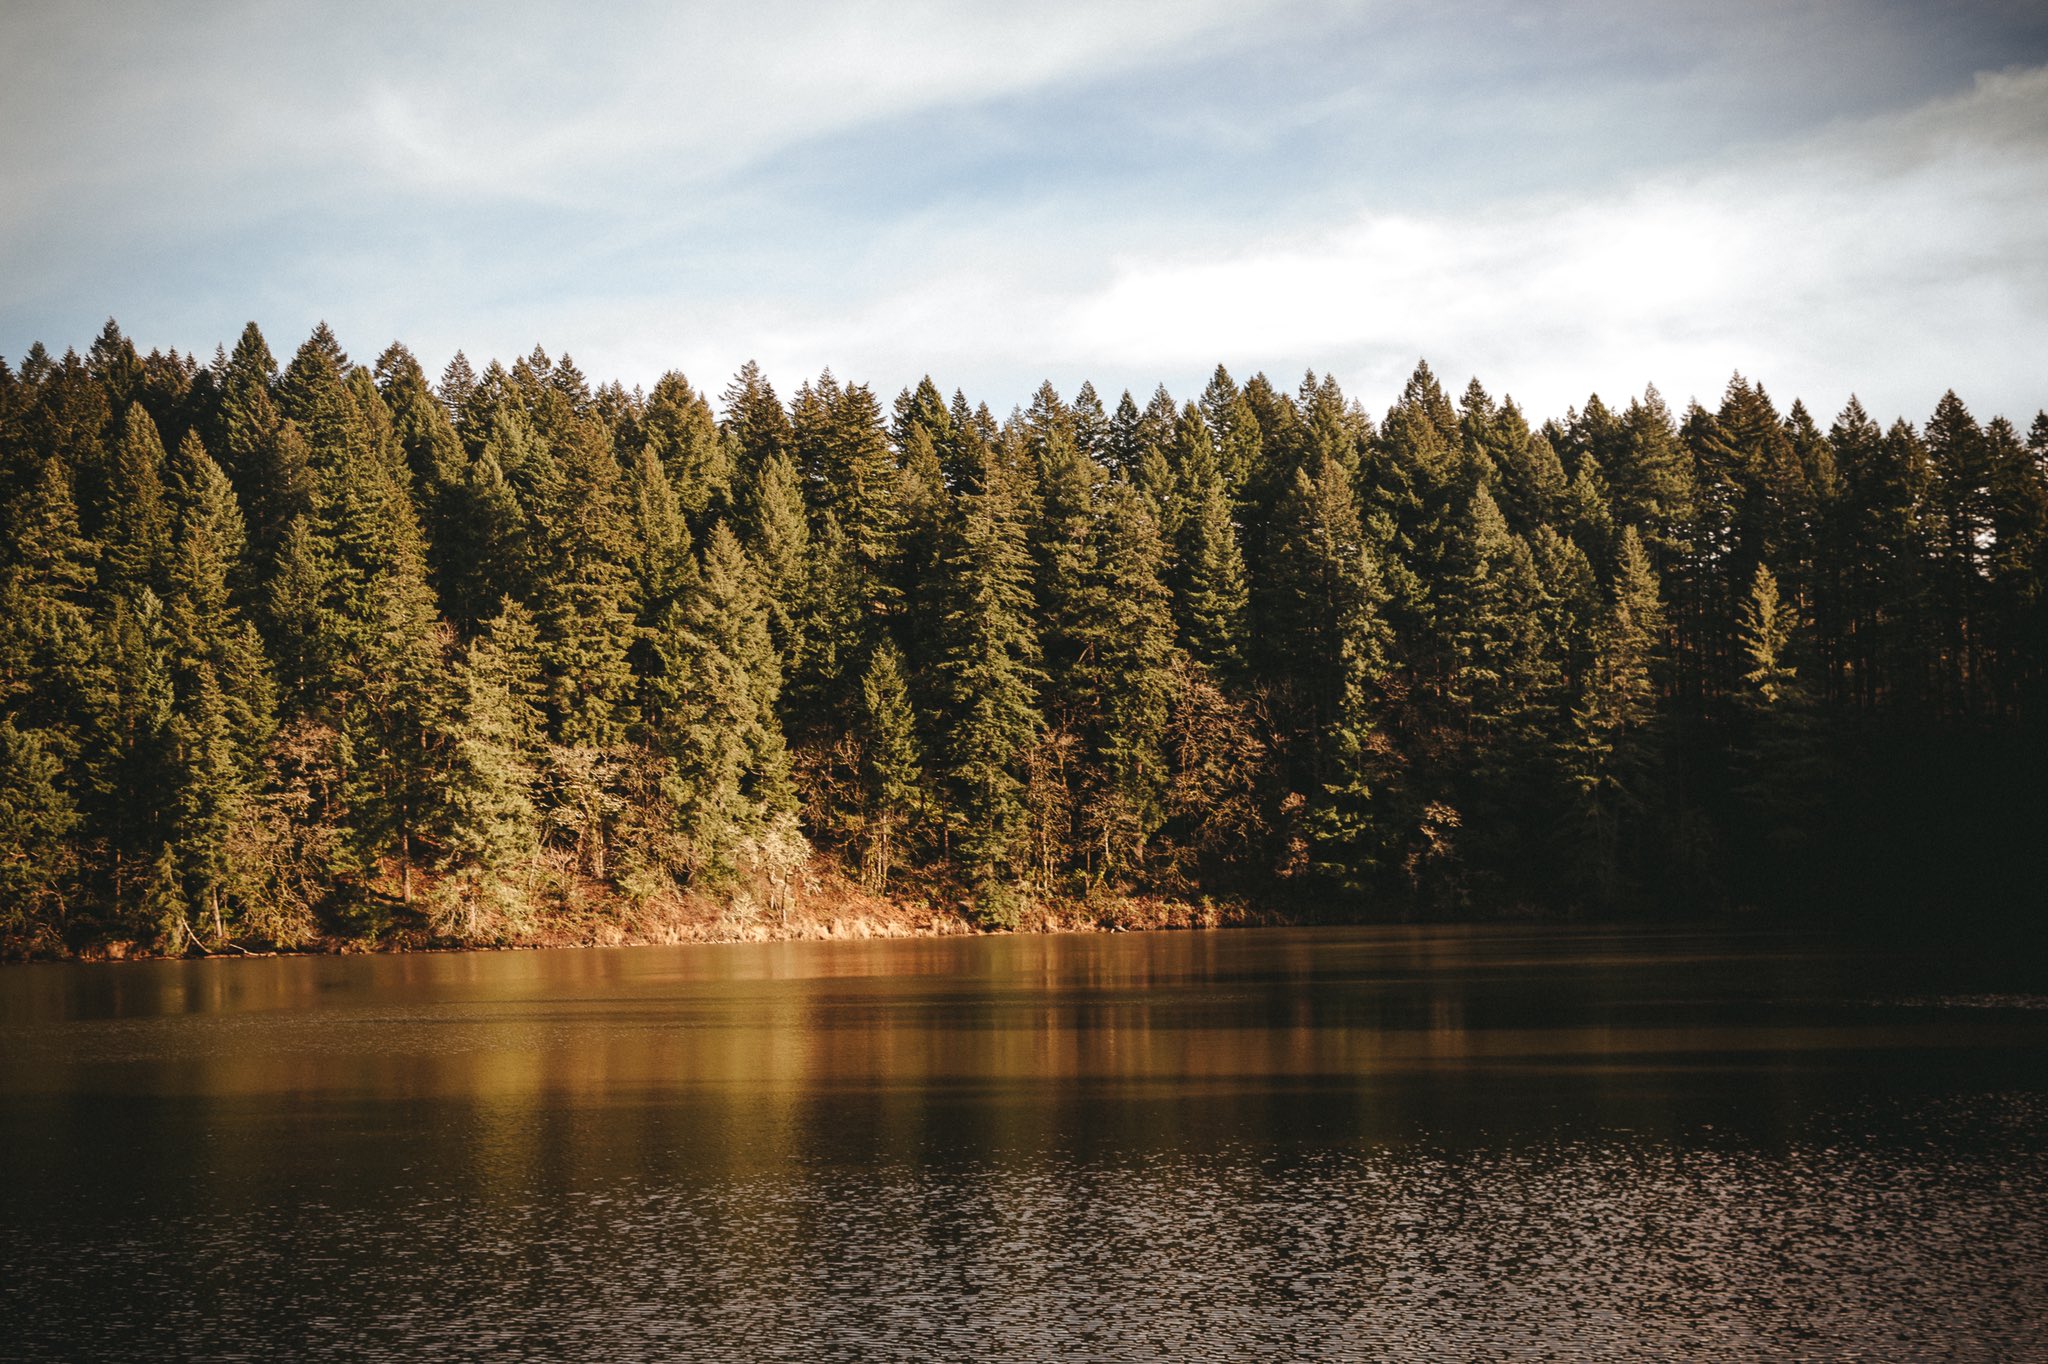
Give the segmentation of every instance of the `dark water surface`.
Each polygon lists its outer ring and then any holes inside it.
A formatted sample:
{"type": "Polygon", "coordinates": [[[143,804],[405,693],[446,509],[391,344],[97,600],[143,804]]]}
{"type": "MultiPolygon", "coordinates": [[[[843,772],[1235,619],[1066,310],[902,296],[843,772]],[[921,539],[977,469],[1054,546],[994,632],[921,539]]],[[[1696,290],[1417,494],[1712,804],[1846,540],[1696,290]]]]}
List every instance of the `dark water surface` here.
{"type": "Polygon", "coordinates": [[[0,972],[0,1357],[33,1359],[562,1358],[609,1359],[2048,1358],[2048,1000],[2014,981],[1942,976],[1921,963],[1788,936],[1556,930],[1333,929],[12,968],[0,972]]]}

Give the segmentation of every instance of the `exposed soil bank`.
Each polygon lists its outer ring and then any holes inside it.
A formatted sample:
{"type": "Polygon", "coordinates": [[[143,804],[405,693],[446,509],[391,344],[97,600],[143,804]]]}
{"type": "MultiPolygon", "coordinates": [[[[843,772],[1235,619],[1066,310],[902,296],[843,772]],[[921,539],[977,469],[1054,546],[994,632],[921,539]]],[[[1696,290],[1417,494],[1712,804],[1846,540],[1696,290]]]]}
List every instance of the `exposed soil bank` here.
{"type": "MultiPolygon", "coordinates": [[[[677,895],[635,903],[616,897],[594,898],[523,916],[442,917],[439,922],[401,911],[379,932],[351,935],[323,931],[288,944],[250,940],[190,944],[184,951],[168,952],[153,944],[115,936],[69,946],[48,940],[0,945],[0,960],[116,960],[423,951],[502,950],[798,940],[850,940],[967,935],[990,931],[959,908],[926,896],[882,897],[835,874],[771,904],[744,892],[729,899],[677,895]]],[[[1241,901],[1150,896],[1120,896],[1024,904],[1013,932],[1027,933],[1178,930],[1232,926],[1276,926],[1307,922],[1304,915],[1241,901]]]]}

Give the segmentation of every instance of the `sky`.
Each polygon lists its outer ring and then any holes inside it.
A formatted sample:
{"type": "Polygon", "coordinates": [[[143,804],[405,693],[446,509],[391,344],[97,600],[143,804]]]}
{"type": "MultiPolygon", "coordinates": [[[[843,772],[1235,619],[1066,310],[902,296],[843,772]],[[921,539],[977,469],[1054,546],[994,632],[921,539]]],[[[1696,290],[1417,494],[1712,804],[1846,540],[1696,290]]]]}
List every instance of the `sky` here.
{"type": "Polygon", "coordinates": [[[533,4],[63,4],[0,3],[0,355],[86,345],[111,314],[140,346],[211,352],[253,318],[284,356],[323,318],[363,362],[398,338],[436,372],[459,346],[472,359],[567,351],[591,378],[645,385],[674,368],[714,395],[752,357],[785,394],[825,368],[888,396],[925,374],[1005,412],[1040,384],[1194,396],[1217,363],[1290,386],[1312,368],[1377,412],[1422,357],[1454,388],[1473,377],[1540,416],[1657,385],[1671,402],[1714,401],[1736,370],[1828,417],[1854,392],[1877,414],[1921,420],[1951,386],[1979,413],[2025,420],[2048,402],[2048,5],[1800,0],[1424,4],[1331,0],[1173,0],[612,5],[600,13],[533,4]]]}

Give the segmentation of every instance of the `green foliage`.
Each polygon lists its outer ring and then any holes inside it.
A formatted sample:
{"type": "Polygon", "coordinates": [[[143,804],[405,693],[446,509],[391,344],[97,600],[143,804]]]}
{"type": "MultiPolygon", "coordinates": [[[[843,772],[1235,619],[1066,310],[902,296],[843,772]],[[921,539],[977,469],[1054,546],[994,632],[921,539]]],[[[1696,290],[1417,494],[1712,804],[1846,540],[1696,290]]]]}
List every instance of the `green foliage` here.
{"type": "Polygon", "coordinates": [[[450,867],[474,870],[486,877],[501,877],[537,852],[541,830],[535,794],[545,758],[545,719],[538,633],[530,613],[516,600],[505,598],[500,611],[467,647],[455,677],[456,702],[444,813],[443,854],[450,867]]]}
{"type": "Polygon", "coordinates": [[[887,640],[875,650],[862,681],[861,729],[866,803],[866,846],[863,862],[864,881],[875,891],[885,891],[899,845],[899,834],[920,811],[925,795],[920,749],[915,732],[915,720],[899,654],[887,640]]]}
{"type": "Polygon", "coordinates": [[[1042,728],[1037,692],[1043,678],[1038,641],[1032,622],[1031,566],[1022,520],[1013,495],[1000,473],[990,469],[977,487],[963,495],[945,562],[950,588],[940,631],[939,674],[947,723],[943,766],[954,845],[966,877],[985,892],[1010,876],[1012,864],[1021,854],[1025,806],[1021,761],[1042,728]]]}
{"type": "Polygon", "coordinates": [[[680,871],[695,883],[717,887],[737,874],[740,847],[794,808],[788,761],[775,704],[780,685],[780,667],[769,634],[766,608],[751,564],[731,531],[720,525],[707,541],[695,585],[685,600],[669,607],[655,631],[648,685],[650,732],[667,766],[660,784],[683,837],[680,871]]]}
{"type": "Polygon", "coordinates": [[[1287,388],[1217,367],[1195,403],[1041,387],[1006,420],[924,378],[884,409],[866,386],[821,373],[786,404],[752,363],[712,403],[675,372],[642,395],[540,350],[477,370],[458,354],[435,387],[403,345],[357,367],[323,324],[279,367],[253,324],[207,368],[176,352],[143,354],[110,322],[83,356],[34,348],[0,378],[0,923],[13,950],[126,938],[181,952],[338,934],[518,938],[558,903],[586,915],[685,891],[790,899],[812,835],[876,891],[955,893],[985,925],[1016,926],[1036,899],[1227,890],[1412,914],[1467,914],[1510,905],[1609,913],[1731,902],[1793,904],[1957,858],[1929,851],[2034,817],[2033,783],[2015,778],[2048,726],[2048,414],[2025,431],[1945,395],[1924,427],[1878,423],[1853,399],[1829,426],[1735,375],[1715,408],[1597,398],[1541,426],[1473,379],[1456,399],[1419,363],[1378,425],[1326,374],[1287,388]]]}
{"type": "Polygon", "coordinates": [[[79,814],[64,781],[63,764],[47,737],[39,731],[18,729],[12,716],[0,716],[0,936],[32,942],[53,932],[64,920],[67,893],[76,870],[76,854],[71,838],[79,823],[79,814]]]}

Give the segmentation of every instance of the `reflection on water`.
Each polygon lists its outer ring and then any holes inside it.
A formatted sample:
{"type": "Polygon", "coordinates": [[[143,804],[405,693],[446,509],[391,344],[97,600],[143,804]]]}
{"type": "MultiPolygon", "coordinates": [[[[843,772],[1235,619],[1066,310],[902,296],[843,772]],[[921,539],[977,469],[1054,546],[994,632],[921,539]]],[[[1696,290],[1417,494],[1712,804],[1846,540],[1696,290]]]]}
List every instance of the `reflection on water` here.
{"type": "Polygon", "coordinates": [[[37,968],[0,972],[0,1356],[34,1358],[503,1356],[541,1358],[1325,1358],[1352,1355],[2013,1355],[2048,1310],[2048,1015],[2024,989],[1918,978],[1923,969],[1797,939],[1634,932],[1370,929],[1018,938],[37,968]]]}

